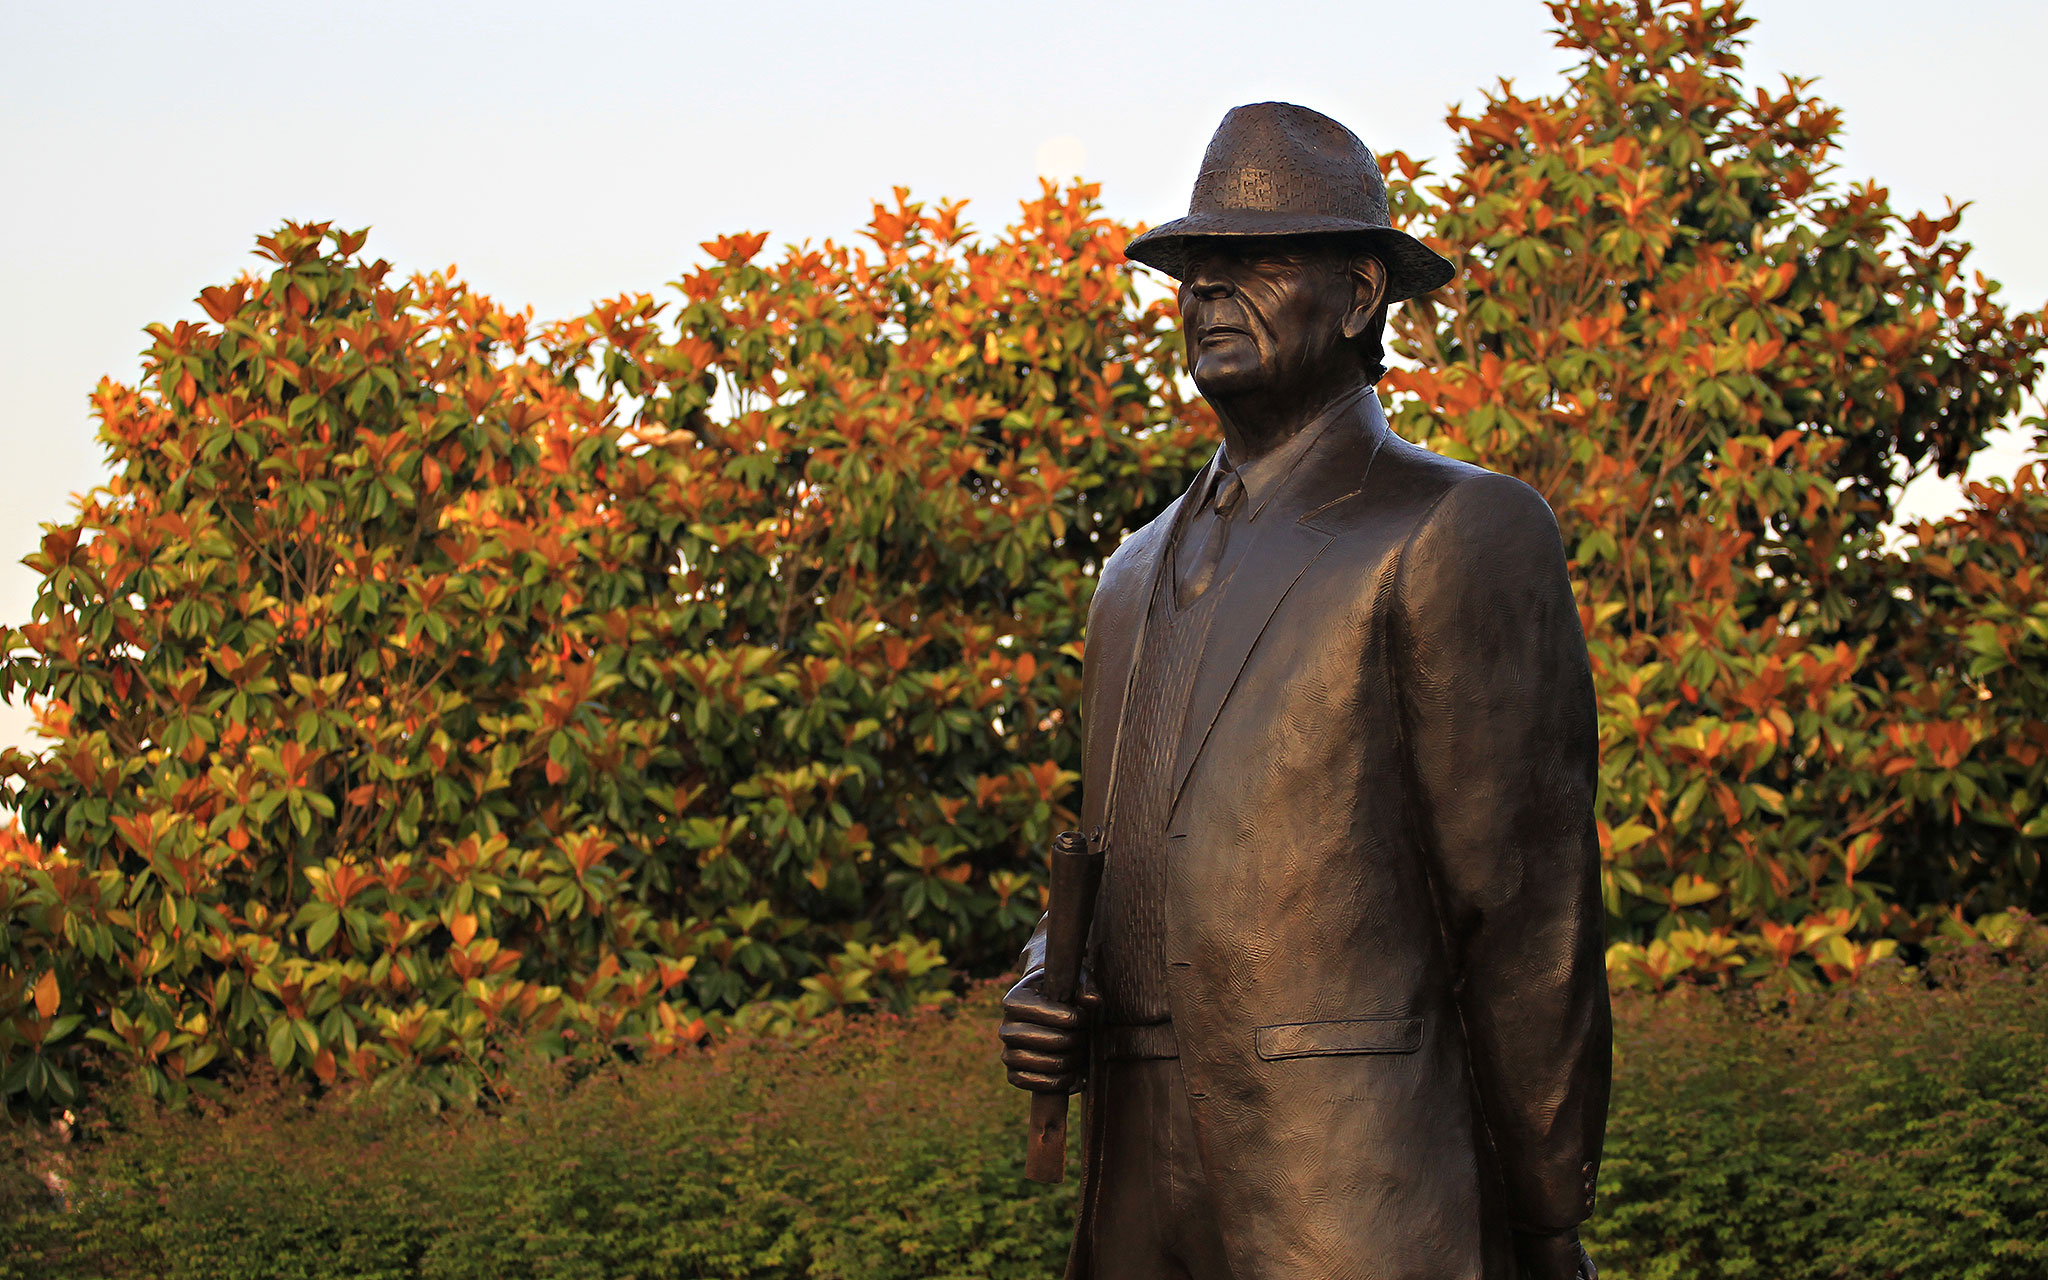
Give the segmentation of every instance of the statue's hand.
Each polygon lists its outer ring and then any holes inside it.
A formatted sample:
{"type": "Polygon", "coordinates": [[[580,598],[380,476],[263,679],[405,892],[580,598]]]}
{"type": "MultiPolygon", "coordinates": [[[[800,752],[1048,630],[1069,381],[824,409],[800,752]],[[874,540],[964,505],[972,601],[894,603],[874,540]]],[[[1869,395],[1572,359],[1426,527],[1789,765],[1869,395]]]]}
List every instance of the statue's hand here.
{"type": "Polygon", "coordinates": [[[1597,1280],[1597,1269],[1583,1248],[1575,1230],[1553,1235],[1515,1233],[1516,1254],[1525,1280],[1597,1280]]]}
{"type": "Polygon", "coordinates": [[[1084,969],[1080,981],[1080,993],[1073,1004],[1056,1003],[1040,994],[1038,985],[1043,973],[1031,972],[1006,994],[1002,1004],[1005,1019],[999,1030],[1009,1082],[1019,1088],[1041,1093],[1072,1093],[1079,1088],[1087,1070],[1090,1020],[1101,1001],[1084,969]]]}

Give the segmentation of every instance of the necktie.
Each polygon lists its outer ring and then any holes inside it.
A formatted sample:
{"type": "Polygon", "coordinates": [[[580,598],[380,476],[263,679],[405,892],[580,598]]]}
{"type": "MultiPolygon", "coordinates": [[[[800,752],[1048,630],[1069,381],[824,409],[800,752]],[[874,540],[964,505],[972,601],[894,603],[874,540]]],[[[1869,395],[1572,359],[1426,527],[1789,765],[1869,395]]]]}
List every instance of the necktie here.
{"type": "Polygon", "coordinates": [[[1236,469],[1224,472],[1214,488],[1211,501],[1190,522],[1181,545],[1176,552],[1176,606],[1184,609],[1199,598],[1213,583],[1225,549],[1230,517],[1242,499],[1244,487],[1236,469]]]}

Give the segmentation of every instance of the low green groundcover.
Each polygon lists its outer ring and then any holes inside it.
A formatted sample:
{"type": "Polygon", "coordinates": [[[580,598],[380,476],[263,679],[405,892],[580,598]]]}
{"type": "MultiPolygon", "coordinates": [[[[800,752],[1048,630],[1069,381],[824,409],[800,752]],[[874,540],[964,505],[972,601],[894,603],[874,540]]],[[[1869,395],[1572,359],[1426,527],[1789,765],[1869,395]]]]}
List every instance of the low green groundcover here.
{"type": "MultiPolygon", "coordinates": [[[[1003,1083],[994,1053],[992,993],[981,992],[952,1014],[852,1021],[805,1049],[763,1043],[601,1072],[570,1086],[544,1065],[514,1071],[503,1098],[480,1112],[430,1114],[397,1093],[319,1101],[251,1086],[225,1115],[166,1114],[140,1106],[62,1149],[14,1135],[0,1179],[0,1280],[342,1278],[653,1280],[658,1277],[1051,1277],[1058,1273],[1069,1228],[1074,1184],[1042,1188],[1021,1178],[1024,1099],[1003,1083]],[[68,1188],[61,1206],[34,1175],[53,1170],[68,1188]]],[[[1620,1000],[1616,1091],[1598,1212],[1587,1230],[1604,1275],[1614,1280],[1859,1277],[2037,1280],[2048,1273],[2048,984],[2039,965],[2006,958],[1951,963],[1769,1008],[1751,994],[1620,1000]]]]}

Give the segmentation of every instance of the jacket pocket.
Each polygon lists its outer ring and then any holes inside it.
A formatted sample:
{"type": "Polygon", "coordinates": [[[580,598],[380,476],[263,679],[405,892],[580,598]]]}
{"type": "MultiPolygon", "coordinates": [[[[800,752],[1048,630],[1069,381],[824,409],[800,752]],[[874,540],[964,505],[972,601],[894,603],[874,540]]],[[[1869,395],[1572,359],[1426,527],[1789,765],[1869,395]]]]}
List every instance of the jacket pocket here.
{"type": "Polygon", "coordinates": [[[1269,1061],[1300,1057],[1363,1054],[1402,1054],[1415,1052],[1420,1046],[1423,1019],[1416,1017],[1392,1017],[1274,1025],[1255,1029],[1255,1050],[1260,1058],[1269,1061]]]}

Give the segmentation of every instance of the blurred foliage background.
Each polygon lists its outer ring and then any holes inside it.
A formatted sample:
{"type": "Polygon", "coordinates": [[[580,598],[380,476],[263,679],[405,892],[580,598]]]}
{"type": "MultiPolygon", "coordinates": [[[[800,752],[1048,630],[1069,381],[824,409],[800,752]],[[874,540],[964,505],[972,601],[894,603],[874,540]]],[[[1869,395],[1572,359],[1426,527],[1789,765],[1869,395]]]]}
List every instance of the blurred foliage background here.
{"type": "MultiPolygon", "coordinates": [[[[46,533],[36,616],[1,634],[0,692],[38,701],[49,747],[0,757],[17,826],[0,840],[0,1095],[14,1114],[45,1116],[114,1076],[175,1102],[254,1063],[319,1086],[377,1079],[460,1100],[498,1089],[509,1045],[587,1061],[686,1054],[730,1031],[813,1034],[842,1009],[911,1012],[1005,969],[1041,907],[1041,848],[1074,812],[1082,622],[1102,558],[1181,490],[1213,446],[1212,421],[1185,378],[1171,304],[1121,265],[1127,237],[1082,185],[1048,189],[994,233],[899,190],[856,241],[764,255],[765,235],[728,236],[669,288],[543,325],[443,275],[400,276],[354,232],[292,223],[259,241],[265,270],[200,295],[210,322],[158,327],[140,385],[102,384],[95,399],[116,477],[46,533]]],[[[1602,703],[1601,834],[1613,977],[1618,988],[1738,987],[1778,996],[1843,985],[1944,938],[2009,944],[2048,903],[2041,801],[2048,762],[2048,494],[2035,464],[1946,520],[1899,527],[1894,504],[1915,474],[1960,472],[1994,427],[2022,413],[2042,367],[2042,314],[2007,309],[1969,265],[1959,209],[1911,214],[1831,168],[1839,119],[1799,81],[1769,91],[1741,80],[1739,4],[1553,3],[1578,71],[1556,98],[1491,95],[1442,169],[1386,155],[1398,216],[1461,265],[1457,283],[1394,314],[1387,396],[1397,431],[1525,479],[1549,496],[1568,540],[1602,703]]]]}

